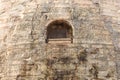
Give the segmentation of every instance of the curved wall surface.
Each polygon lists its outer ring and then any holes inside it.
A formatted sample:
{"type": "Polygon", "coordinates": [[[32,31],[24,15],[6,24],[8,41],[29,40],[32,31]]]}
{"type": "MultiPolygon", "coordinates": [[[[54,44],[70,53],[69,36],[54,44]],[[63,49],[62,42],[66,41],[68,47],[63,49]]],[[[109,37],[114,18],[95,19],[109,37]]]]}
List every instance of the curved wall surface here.
{"type": "MultiPolygon", "coordinates": [[[[0,56],[0,80],[119,80],[120,70],[120,60],[119,56],[120,48],[120,2],[119,0],[43,0],[45,1],[39,0],[12,0],[8,1],[4,0],[1,0],[0,3],[0,56]],[[56,20],[64,20],[68,22],[71,26],[73,30],[72,31],[72,42],[68,43],[68,39],[60,39],[54,40],[50,43],[46,43],[47,33],[47,26],[52,22],[56,20]]],[[[57,36],[57,31],[56,34],[57,36]]]]}

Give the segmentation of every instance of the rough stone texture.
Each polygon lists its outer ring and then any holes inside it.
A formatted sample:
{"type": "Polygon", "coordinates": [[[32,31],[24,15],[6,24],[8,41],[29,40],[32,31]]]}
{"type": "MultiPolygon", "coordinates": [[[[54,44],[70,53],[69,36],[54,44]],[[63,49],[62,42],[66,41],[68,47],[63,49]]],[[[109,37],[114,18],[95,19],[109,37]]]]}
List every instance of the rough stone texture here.
{"type": "Polygon", "coordinates": [[[1,0],[0,3],[0,44],[0,80],[120,80],[120,23],[120,0],[1,0]],[[45,43],[46,35],[46,29],[48,24],[55,20],[60,20],[58,19],[62,19],[69,22],[73,29],[73,43],[65,44],[49,44],[45,43]]]}

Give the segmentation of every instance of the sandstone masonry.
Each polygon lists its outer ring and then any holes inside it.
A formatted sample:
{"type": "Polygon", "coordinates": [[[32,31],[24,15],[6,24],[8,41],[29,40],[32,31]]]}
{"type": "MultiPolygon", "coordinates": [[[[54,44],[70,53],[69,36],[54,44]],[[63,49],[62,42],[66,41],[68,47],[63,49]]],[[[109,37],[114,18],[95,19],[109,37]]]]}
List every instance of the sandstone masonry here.
{"type": "Polygon", "coordinates": [[[0,80],[120,80],[120,23],[120,0],[43,0],[45,1],[39,0],[1,0],[0,3],[0,42],[0,80]],[[60,33],[65,34],[67,35],[62,37],[67,39],[60,39],[62,34],[56,32],[56,35],[52,36],[52,38],[58,34],[60,35],[57,40],[49,38],[47,33],[49,25],[62,25],[71,27],[71,32],[69,28],[64,28],[64,30],[68,31],[71,35],[65,33],[64,31],[60,33]],[[47,43],[46,40],[52,41],[47,43]]]}

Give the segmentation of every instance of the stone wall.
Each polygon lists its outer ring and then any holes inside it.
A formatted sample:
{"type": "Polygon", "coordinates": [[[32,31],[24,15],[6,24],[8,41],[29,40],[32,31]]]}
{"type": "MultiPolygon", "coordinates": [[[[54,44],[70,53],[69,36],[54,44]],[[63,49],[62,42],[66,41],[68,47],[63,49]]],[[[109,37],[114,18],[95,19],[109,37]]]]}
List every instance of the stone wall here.
{"type": "Polygon", "coordinates": [[[8,1],[2,0],[0,3],[1,8],[0,9],[0,33],[1,31],[0,40],[0,66],[1,64],[0,73],[0,80],[119,80],[120,68],[119,70],[120,62],[119,64],[120,57],[119,59],[120,38],[119,36],[120,32],[119,25],[119,21],[120,14],[119,16],[120,0],[53,0],[43,0],[45,1],[37,0],[12,0],[8,1]],[[72,25],[73,31],[73,43],[65,44],[49,44],[45,43],[46,35],[46,29],[48,24],[55,20],[58,20],[61,19],[68,21],[72,25]]]}

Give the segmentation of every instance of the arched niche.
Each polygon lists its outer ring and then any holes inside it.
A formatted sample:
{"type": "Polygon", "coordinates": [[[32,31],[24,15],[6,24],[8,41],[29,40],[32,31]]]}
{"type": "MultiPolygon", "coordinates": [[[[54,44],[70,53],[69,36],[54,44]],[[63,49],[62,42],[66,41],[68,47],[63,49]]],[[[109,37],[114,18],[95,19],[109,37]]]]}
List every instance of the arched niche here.
{"type": "Polygon", "coordinates": [[[48,24],[47,28],[47,32],[46,35],[47,35],[46,39],[46,43],[72,43],[73,41],[73,31],[72,27],[69,23],[68,21],[64,20],[54,20],[56,21],[52,21],[52,22],[48,24]]]}

